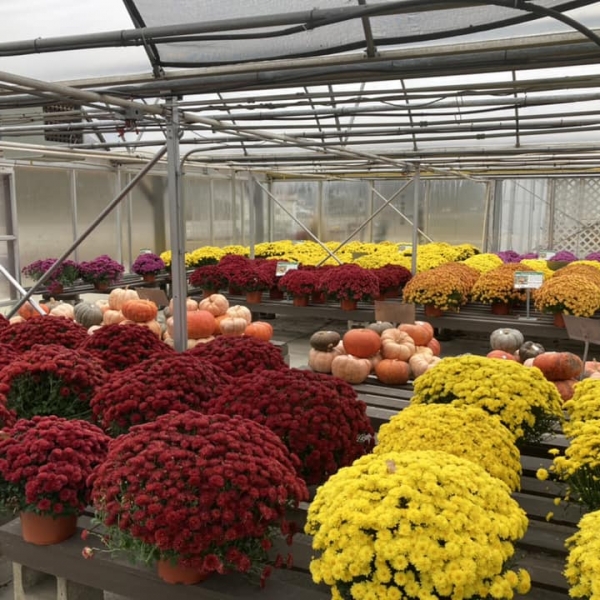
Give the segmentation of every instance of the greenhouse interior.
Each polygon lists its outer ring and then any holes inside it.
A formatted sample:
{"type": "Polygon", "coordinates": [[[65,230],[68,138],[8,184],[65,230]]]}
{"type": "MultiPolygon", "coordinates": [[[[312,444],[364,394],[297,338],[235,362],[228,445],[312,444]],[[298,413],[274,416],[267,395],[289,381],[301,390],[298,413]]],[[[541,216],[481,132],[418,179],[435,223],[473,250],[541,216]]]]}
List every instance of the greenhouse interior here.
{"type": "MultiPolygon", "coordinates": [[[[85,325],[86,361],[102,360],[107,382],[93,396],[94,419],[107,436],[136,437],[111,466],[148,444],[166,422],[141,416],[111,417],[105,403],[125,400],[129,384],[160,368],[166,349],[132,340],[139,366],[123,356],[111,367],[97,336],[104,325],[158,323],[148,328],[177,352],[181,375],[159,375],[198,399],[212,384],[211,429],[199,412],[172,426],[206,433],[229,426],[217,409],[244,416],[228,371],[219,383],[204,365],[201,384],[183,362],[187,351],[206,359],[212,342],[235,337],[272,341],[282,316],[307,320],[306,366],[316,381],[278,365],[289,338],[276,343],[277,358],[231,359],[237,370],[266,361],[239,389],[259,399],[277,386],[320,399],[350,390],[361,407],[344,435],[357,441],[333,452],[339,463],[286,476],[285,499],[260,509],[274,519],[261,541],[259,579],[266,598],[357,600],[467,599],[598,600],[599,512],[598,468],[581,420],[598,421],[599,369],[591,356],[600,334],[600,2],[584,0],[355,0],[260,0],[205,2],[190,0],[22,0],[0,8],[0,362],[0,423],[18,428],[23,413],[8,383],[22,361],[13,352],[34,352],[40,332],[17,333],[47,311],[85,325]],[[401,527],[372,506],[372,527],[363,530],[353,519],[371,501],[372,474],[419,488],[417,472],[435,478],[446,502],[477,503],[466,489],[452,491],[455,480],[474,478],[488,504],[465,516],[453,505],[446,531],[385,548],[387,562],[377,555],[375,540],[395,538],[401,527]],[[431,423],[439,421],[449,445],[486,448],[503,467],[451,457],[423,441],[431,423]],[[467,391],[482,404],[468,408],[501,414],[493,426],[474,411],[461,439],[452,437],[454,415],[441,414],[467,391]],[[290,538],[295,531],[280,513],[284,503],[303,522],[298,563],[270,537],[274,522],[290,538]],[[108,288],[93,287],[91,273],[98,258],[113,263],[118,271],[108,288]],[[359,274],[367,270],[365,289],[337,295],[333,285],[359,274]],[[158,282],[145,283],[137,266],[152,257],[160,262],[158,282]],[[230,278],[204,285],[202,275],[228,261],[230,278]],[[77,266],[79,277],[56,289],[49,283],[68,266],[77,266]],[[306,278],[303,294],[311,305],[297,302],[292,281],[295,270],[306,278]],[[409,436],[408,429],[423,429],[422,437],[400,449],[392,434],[409,436]],[[505,312],[488,313],[499,301],[489,289],[503,284],[505,312]],[[456,351],[443,344],[453,334],[474,336],[456,351]],[[506,525],[489,527],[484,548],[477,536],[500,514],[506,525]],[[233,285],[251,263],[253,286],[233,285]],[[472,339],[490,344],[488,356],[476,356],[472,339]],[[455,286],[435,303],[433,286],[455,286]],[[243,299],[244,291],[262,291],[264,300],[243,299]],[[138,300],[148,303],[138,314],[125,306],[138,300]],[[98,321],[88,321],[82,306],[98,312],[98,321]],[[325,373],[345,382],[315,383],[325,373]],[[383,276],[396,278],[393,291],[382,284],[383,276]],[[504,550],[477,562],[489,548],[504,550]],[[271,566],[290,568],[270,577],[271,566]]],[[[212,575],[197,586],[178,586],[174,597],[162,581],[135,574],[76,539],[51,556],[43,544],[15,542],[18,519],[0,527],[0,549],[11,561],[15,600],[23,600],[24,568],[56,576],[56,599],[99,598],[103,590],[130,598],[248,599],[255,591],[226,573],[254,571],[252,544],[201,554],[165,548],[120,532],[120,552],[141,543],[151,561],[212,575]],[[95,559],[77,576],[81,554],[95,559]]],[[[112,476],[108,459],[94,469],[95,486],[86,498],[106,527],[112,476]]],[[[279,456],[281,442],[249,426],[239,439],[246,453],[255,452],[244,436],[264,436],[266,451],[279,456]]],[[[346,422],[358,405],[339,409],[347,398],[325,409],[346,422]]],[[[0,501],[5,449],[23,432],[0,439],[0,501]]],[[[394,510],[412,501],[403,496],[393,499],[394,510]]],[[[65,350],[46,340],[53,345],[49,362],[65,350]]],[[[293,471],[295,456],[278,462],[293,471]]]]}

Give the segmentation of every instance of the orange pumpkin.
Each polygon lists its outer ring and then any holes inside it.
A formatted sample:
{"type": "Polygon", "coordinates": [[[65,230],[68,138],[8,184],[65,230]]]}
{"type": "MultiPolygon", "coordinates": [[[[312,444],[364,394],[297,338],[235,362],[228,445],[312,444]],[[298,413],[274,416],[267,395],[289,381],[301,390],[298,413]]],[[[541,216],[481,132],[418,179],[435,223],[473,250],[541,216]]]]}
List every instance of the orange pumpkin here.
{"type": "Polygon", "coordinates": [[[381,353],[383,358],[390,359],[396,359],[406,361],[416,352],[416,346],[414,340],[409,334],[396,328],[397,329],[389,329],[383,332],[381,336],[381,353]]]}
{"type": "MultiPolygon", "coordinates": [[[[28,300],[17,310],[17,315],[21,317],[26,320],[32,318],[36,318],[44,315],[40,314],[28,300]]],[[[46,315],[50,312],[50,308],[46,304],[38,303],[39,306],[46,315]]]]}
{"type": "Polygon", "coordinates": [[[158,313],[158,309],[155,303],[149,300],[137,298],[139,299],[129,300],[123,303],[121,310],[125,318],[138,323],[142,323],[156,319],[158,313]]]}
{"type": "Polygon", "coordinates": [[[413,324],[418,325],[424,328],[430,332],[432,338],[433,336],[434,338],[435,332],[433,326],[429,322],[416,320],[413,324]]]}
{"type": "Polygon", "coordinates": [[[213,335],[216,325],[215,318],[208,310],[187,311],[187,328],[188,338],[193,339],[198,339],[207,337],[213,335]]]}
{"type": "Polygon", "coordinates": [[[427,327],[418,323],[411,324],[407,323],[404,323],[398,326],[399,330],[409,334],[417,346],[426,346],[433,337],[433,331],[431,326],[427,327]]]}
{"type": "Polygon", "coordinates": [[[439,341],[434,336],[426,345],[427,347],[431,349],[435,357],[436,356],[440,356],[441,352],[441,345],[439,341]]]}
{"type": "Polygon", "coordinates": [[[576,355],[570,352],[544,352],[534,358],[533,365],[541,370],[547,380],[554,381],[573,379],[578,378],[583,370],[583,361],[576,355]]]}
{"type": "Polygon", "coordinates": [[[375,367],[375,376],[382,382],[389,385],[401,385],[405,384],[409,381],[411,373],[408,362],[396,359],[382,359],[375,367]]]}
{"type": "Polygon", "coordinates": [[[129,300],[139,299],[139,295],[134,289],[122,288],[115,288],[108,294],[108,304],[110,309],[115,310],[120,310],[125,302],[129,300]]]}
{"type": "Polygon", "coordinates": [[[365,328],[350,329],[344,334],[342,339],[344,347],[347,353],[359,358],[367,358],[376,354],[381,349],[381,338],[375,331],[365,328]]]}
{"type": "Polygon", "coordinates": [[[566,380],[561,380],[552,382],[556,387],[562,400],[565,401],[569,400],[573,397],[575,389],[575,385],[580,381],[576,379],[568,379],[566,380]]]}
{"type": "Polygon", "coordinates": [[[359,384],[365,381],[368,377],[371,371],[371,363],[368,358],[361,358],[348,354],[344,354],[334,358],[331,364],[331,371],[332,375],[352,384],[359,384]]]}
{"type": "Polygon", "coordinates": [[[487,358],[493,358],[497,359],[518,361],[517,357],[513,354],[502,350],[493,350],[486,354],[487,358]]]}
{"type": "Polygon", "coordinates": [[[267,322],[261,321],[256,321],[249,324],[244,331],[244,335],[257,338],[266,341],[270,341],[273,336],[273,328],[271,324],[267,322]]]}
{"type": "Polygon", "coordinates": [[[230,305],[228,299],[224,295],[220,294],[212,294],[206,298],[202,299],[199,303],[198,308],[203,310],[207,310],[215,316],[219,316],[225,314],[230,305]]]}

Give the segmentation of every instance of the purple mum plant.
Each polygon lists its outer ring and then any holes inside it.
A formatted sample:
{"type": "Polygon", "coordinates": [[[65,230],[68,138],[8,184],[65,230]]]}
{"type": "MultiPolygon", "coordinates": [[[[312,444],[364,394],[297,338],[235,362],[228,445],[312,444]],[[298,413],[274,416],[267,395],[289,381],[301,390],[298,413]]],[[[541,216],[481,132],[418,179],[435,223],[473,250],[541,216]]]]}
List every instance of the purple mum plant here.
{"type": "Polygon", "coordinates": [[[90,261],[82,262],[80,265],[81,278],[88,283],[113,284],[119,280],[124,271],[124,266],[112,259],[107,255],[101,255],[90,261]]]}
{"type": "MultiPolygon", "coordinates": [[[[46,286],[50,292],[57,291],[62,287],[72,285],[80,276],[80,268],[78,264],[71,260],[64,260],[61,264],[51,275],[49,279],[45,282],[46,286]]],[[[53,258],[39,259],[22,268],[22,274],[31,279],[37,281],[56,263],[57,259],[53,258]]]]}
{"type": "Polygon", "coordinates": [[[150,252],[140,254],[132,265],[132,271],[139,275],[157,274],[165,268],[165,263],[159,256],[150,252]]]}

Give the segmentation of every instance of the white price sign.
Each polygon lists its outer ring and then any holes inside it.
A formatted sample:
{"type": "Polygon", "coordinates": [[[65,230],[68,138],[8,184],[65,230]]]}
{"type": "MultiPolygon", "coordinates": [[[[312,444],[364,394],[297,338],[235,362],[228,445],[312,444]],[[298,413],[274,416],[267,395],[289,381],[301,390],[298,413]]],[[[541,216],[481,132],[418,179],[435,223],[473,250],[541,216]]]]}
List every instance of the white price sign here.
{"type": "Polygon", "coordinates": [[[514,289],[537,289],[543,284],[544,276],[544,272],[524,271],[516,271],[514,275],[514,289]]]}
{"type": "Polygon", "coordinates": [[[283,275],[289,271],[292,270],[298,269],[298,263],[279,261],[278,260],[276,268],[276,276],[279,277],[283,275]]]}

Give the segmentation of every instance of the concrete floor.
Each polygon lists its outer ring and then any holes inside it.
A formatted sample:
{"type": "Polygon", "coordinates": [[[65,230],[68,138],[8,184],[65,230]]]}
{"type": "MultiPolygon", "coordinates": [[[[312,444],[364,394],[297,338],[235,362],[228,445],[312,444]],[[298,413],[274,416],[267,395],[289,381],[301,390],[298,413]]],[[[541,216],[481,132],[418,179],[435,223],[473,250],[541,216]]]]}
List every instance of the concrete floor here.
{"type": "MultiPolygon", "coordinates": [[[[313,333],[320,330],[334,330],[342,334],[349,328],[363,325],[346,321],[334,321],[327,319],[287,317],[279,316],[268,321],[274,326],[274,341],[287,343],[288,349],[290,366],[299,368],[306,366],[310,347],[309,340],[313,333]]],[[[466,335],[459,332],[440,332],[437,338],[441,340],[442,356],[454,356],[466,353],[485,355],[490,350],[488,334],[472,334],[466,335]]],[[[33,588],[27,595],[27,600],[56,600],[56,595],[54,579],[50,578],[33,588]]],[[[13,600],[13,589],[10,580],[10,565],[2,562],[0,557],[0,600],[13,600]]],[[[581,356],[583,349],[583,343],[570,343],[560,342],[560,349],[569,349],[581,356]]],[[[559,349],[557,341],[549,340],[544,344],[547,350],[559,349]]],[[[128,600],[123,597],[105,593],[105,600],[128,600]]]]}

